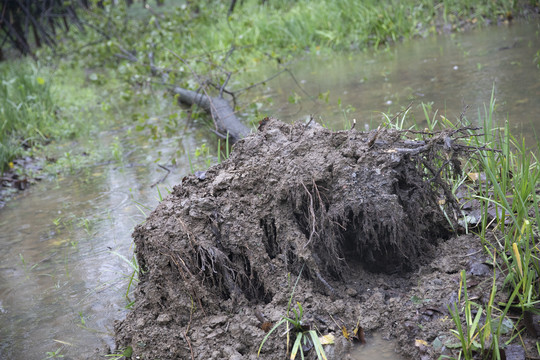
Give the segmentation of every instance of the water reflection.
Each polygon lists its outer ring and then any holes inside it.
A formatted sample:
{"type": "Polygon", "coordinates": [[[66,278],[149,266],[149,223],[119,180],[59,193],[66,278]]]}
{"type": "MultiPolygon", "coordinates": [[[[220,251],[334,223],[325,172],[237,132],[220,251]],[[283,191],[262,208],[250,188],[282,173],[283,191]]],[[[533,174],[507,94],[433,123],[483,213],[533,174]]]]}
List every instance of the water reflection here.
{"type": "MultiPolygon", "coordinates": [[[[35,186],[0,211],[0,333],[0,359],[38,359],[46,357],[46,353],[62,348],[61,353],[76,358],[91,356],[93,350],[106,344],[113,346],[112,330],[113,320],[124,317],[127,301],[124,297],[127,281],[124,277],[133,271],[113,250],[128,259],[132,258],[131,240],[130,236],[134,225],[145,220],[136,202],[154,208],[159,196],[156,189],[149,186],[163,176],[154,164],[145,166],[128,166],[142,162],[148,154],[141,151],[128,160],[125,166],[111,165],[92,168],[88,176],[71,176],[54,183],[45,182],[35,186]]],[[[184,167],[176,167],[161,186],[162,193],[166,194],[166,187],[172,188],[188,170],[184,167]]]]}
{"type": "MultiPolygon", "coordinates": [[[[307,92],[314,96],[329,91],[328,104],[321,100],[314,102],[309,100],[290,77],[283,75],[272,81],[262,93],[273,98],[273,105],[264,110],[270,114],[288,121],[293,121],[310,114],[314,114],[332,127],[342,129],[345,123],[355,118],[365,125],[381,123],[381,112],[395,113],[413,101],[413,114],[419,122],[425,119],[419,103],[431,103],[433,109],[453,120],[459,116],[465,103],[470,106],[468,119],[476,122],[478,109],[489,103],[493,86],[497,103],[497,120],[502,121],[507,118],[516,133],[522,133],[531,141],[534,137],[534,131],[540,134],[540,71],[534,62],[536,52],[540,50],[540,23],[496,27],[459,34],[438,36],[406,42],[374,55],[362,53],[324,58],[313,57],[309,60],[296,63],[291,69],[307,92]],[[303,98],[299,103],[290,104],[288,100],[293,91],[303,98]]],[[[265,76],[259,70],[252,78],[265,76]]],[[[270,74],[277,70],[268,68],[265,73],[270,74]]]]}
{"type": "Polygon", "coordinates": [[[404,360],[404,358],[395,352],[396,345],[393,341],[384,340],[379,334],[375,334],[365,340],[368,342],[364,345],[357,345],[350,352],[348,357],[352,360],[375,360],[373,359],[382,360],[404,360]]]}

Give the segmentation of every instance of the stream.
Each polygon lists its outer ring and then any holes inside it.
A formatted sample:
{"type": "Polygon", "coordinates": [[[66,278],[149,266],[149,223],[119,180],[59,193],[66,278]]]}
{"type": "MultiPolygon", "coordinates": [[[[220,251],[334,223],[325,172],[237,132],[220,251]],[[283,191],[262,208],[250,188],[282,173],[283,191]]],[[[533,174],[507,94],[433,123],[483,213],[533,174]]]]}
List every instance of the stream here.
{"type": "Polygon", "coordinates": [[[168,188],[181,181],[178,173],[187,174],[190,168],[176,166],[164,182],[154,188],[150,187],[167,173],[153,164],[148,166],[144,149],[125,159],[125,163],[97,166],[83,176],[68,176],[55,182],[42,182],[30,188],[0,211],[0,359],[40,359],[54,356],[53,351],[74,358],[86,358],[98,347],[108,345],[114,349],[113,320],[123,318],[130,300],[125,297],[129,280],[134,271],[129,263],[133,256],[131,233],[135,225],[142,222],[149,210],[157,205],[160,195],[165,196],[168,188]]]}
{"type": "MultiPolygon", "coordinates": [[[[523,134],[530,145],[535,144],[535,133],[540,136],[540,70],[533,62],[540,48],[540,23],[529,23],[480,29],[461,34],[442,35],[406,41],[395,46],[375,53],[346,54],[332,57],[307,57],[288,65],[296,79],[284,73],[260,91],[260,99],[271,99],[271,106],[265,106],[263,100],[262,112],[286,121],[304,120],[312,113],[315,119],[333,129],[347,129],[355,118],[362,129],[375,128],[385,119],[382,113],[394,114],[411,104],[411,113],[418,123],[426,123],[421,104],[428,104],[433,111],[438,109],[437,120],[443,115],[454,122],[461,114],[464,104],[470,107],[466,113],[468,120],[474,123],[478,120],[477,110],[489,105],[492,89],[496,100],[496,119],[500,124],[508,117],[511,130],[514,135],[523,134]],[[320,94],[323,100],[314,101],[320,94]]],[[[262,77],[276,73],[280,68],[273,66],[250,75],[249,79],[256,83],[262,77]]]]}
{"type": "MultiPolygon", "coordinates": [[[[0,212],[0,359],[43,359],[63,355],[66,360],[90,357],[96,348],[114,347],[113,322],[124,317],[131,299],[126,297],[133,269],[130,263],[133,257],[131,234],[134,226],[144,220],[145,216],[190,169],[188,158],[184,153],[174,166],[161,161],[171,172],[161,184],[151,187],[167,173],[153,161],[158,157],[166,160],[176,148],[196,149],[201,139],[193,134],[183,134],[184,138],[165,141],[158,146],[140,136],[138,141],[123,141],[125,155],[120,162],[93,166],[81,174],[67,175],[52,181],[44,181],[32,187],[7,204],[0,212]]],[[[311,56],[292,65],[291,69],[302,88],[314,98],[329,91],[327,100],[312,101],[302,92],[293,79],[285,74],[263,87],[255,97],[259,99],[272,98],[272,103],[264,102],[260,111],[287,121],[303,120],[311,114],[332,128],[342,129],[354,119],[358,119],[360,129],[380,124],[382,112],[396,112],[413,101],[412,113],[419,122],[425,119],[419,103],[427,103],[450,119],[458,117],[465,103],[470,106],[468,120],[475,121],[477,109],[489,103],[493,87],[499,105],[497,112],[498,121],[508,120],[515,135],[522,134],[532,144],[535,132],[540,135],[540,71],[532,60],[540,48],[539,23],[486,28],[462,34],[446,35],[405,42],[385,51],[339,55],[332,58],[311,56]]],[[[378,340],[375,353],[385,353],[385,359],[401,359],[391,355],[393,346],[378,340]]],[[[256,82],[276,71],[275,67],[268,66],[248,75],[256,82]]],[[[352,352],[353,359],[373,358],[361,351],[374,351],[374,345],[352,352]]],[[[107,146],[115,134],[111,130],[97,140],[107,146]]]]}

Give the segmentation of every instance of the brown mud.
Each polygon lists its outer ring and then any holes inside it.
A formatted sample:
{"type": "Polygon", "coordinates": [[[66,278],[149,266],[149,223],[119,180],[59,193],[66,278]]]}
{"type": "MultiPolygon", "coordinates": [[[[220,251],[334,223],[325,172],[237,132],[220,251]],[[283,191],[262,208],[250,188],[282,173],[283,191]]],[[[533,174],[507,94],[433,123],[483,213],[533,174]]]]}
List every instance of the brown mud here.
{"type": "MultiPolygon", "coordinates": [[[[447,345],[457,343],[448,330],[453,327],[447,307],[457,301],[461,269],[467,270],[470,296],[487,302],[494,272],[485,256],[479,239],[471,235],[458,236],[453,232],[455,201],[448,197],[448,189],[441,179],[440,172],[460,170],[455,157],[459,149],[450,132],[427,136],[423,141],[407,139],[404,132],[386,129],[364,133],[353,130],[332,132],[314,123],[289,125],[273,119],[264,119],[256,133],[238,142],[228,160],[203,172],[185,178],[134,233],[138,260],[141,270],[133,311],[115,326],[118,349],[132,346],[134,357],[142,359],[254,359],[268,328],[286,314],[294,283],[301,274],[291,304],[300,303],[304,310],[303,323],[323,334],[335,334],[335,345],[324,346],[330,359],[345,359],[352,344],[342,336],[342,326],[350,332],[358,325],[367,333],[376,331],[385,338],[397,340],[398,351],[410,359],[432,359],[451,351],[447,345]],[[447,165],[443,170],[436,167],[437,162],[447,165]]],[[[268,338],[261,351],[260,359],[284,359],[286,351],[286,329],[284,324],[268,338]]],[[[315,352],[310,350],[308,358],[315,358],[315,352]]]]}

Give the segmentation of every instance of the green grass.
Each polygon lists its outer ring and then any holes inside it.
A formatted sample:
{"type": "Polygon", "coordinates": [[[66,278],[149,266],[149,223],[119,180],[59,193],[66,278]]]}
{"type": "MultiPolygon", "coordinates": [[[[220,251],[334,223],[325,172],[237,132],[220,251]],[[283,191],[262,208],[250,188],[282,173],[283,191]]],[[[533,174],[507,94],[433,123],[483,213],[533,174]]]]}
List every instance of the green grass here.
{"type": "Polygon", "coordinates": [[[495,100],[492,96],[489,106],[481,117],[484,124],[484,137],[478,145],[487,144],[498,151],[481,151],[479,155],[478,170],[485,173],[486,181],[481,184],[477,198],[483,201],[484,214],[481,235],[484,240],[488,231],[487,216],[488,208],[494,207],[496,211],[496,229],[501,233],[496,244],[491,244],[491,250],[499,255],[504,261],[507,275],[506,283],[514,288],[524,286],[518,294],[520,306],[530,308],[539,302],[540,291],[539,286],[540,267],[538,262],[540,251],[538,242],[540,218],[539,197],[537,193],[540,189],[540,164],[535,154],[539,154],[540,146],[538,141],[535,149],[527,149],[524,140],[517,140],[509,131],[508,122],[501,128],[497,128],[493,122],[493,114],[495,107],[495,100]]]}
{"type": "Polygon", "coordinates": [[[489,107],[485,109],[483,118],[485,135],[483,142],[489,144],[499,152],[484,152],[480,153],[479,169],[485,173],[486,179],[477,197],[483,202],[484,214],[482,223],[481,236],[489,253],[503,261],[499,268],[505,276],[505,286],[512,295],[505,308],[519,313],[521,322],[533,313],[540,314],[540,248],[539,237],[540,211],[539,204],[540,164],[535,154],[539,154],[540,142],[537,142],[535,149],[527,149],[524,140],[518,140],[511,135],[507,121],[503,128],[496,128],[492,121],[495,102],[493,95],[489,107]],[[497,231],[495,235],[497,240],[494,244],[487,241],[487,213],[489,207],[494,207],[496,211],[495,227],[497,231]]]}
{"type": "Polygon", "coordinates": [[[305,326],[302,320],[304,314],[302,305],[297,301],[297,309],[291,307],[292,300],[303,269],[303,266],[300,271],[293,287],[291,293],[287,307],[286,314],[282,316],[280,320],[272,327],[263,339],[259,347],[257,356],[259,356],[264,344],[273,332],[282,325],[286,324],[287,344],[287,352],[289,348],[290,333],[294,335],[295,339],[291,349],[290,359],[292,360],[296,359],[297,354],[300,353],[302,360],[304,359],[304,352],[302,346],[310,342],[315,350],[317,359],[322,360],[326,360],[327,358],[323,347],[320,341],[316,331],[305,326]],[[294,313],[294,317],[290,315],[294,313]]]}
{"type": "MultiPolygon", "coordinates": [[[[83,136],[88,139],[90,134],[111,122],[104,116],[99,116],[113,111],[108,104],[113,99],[111,87],[114,83],[97,88],[92,84],[88,84],[83,71],[64,67],[54,70],[49,67],[25,60],[21,61],[11,61],[0,64],[0,174],[12,166],[13,159],[23,156],[45,156],[43,149],[45,145],[79,138],[83,136]]],[[[59,159],[58,163],[68,164],[70,169],[75,165],[72,150],[51,156],[59,159]]]]}
{"type": "Polygon", "coordinates": [[[0,76],[2,80],[0,84],[0,174],[8,168],[8,164],[17,157],[22,155],[23,149],[31,147],[34,143],[46,143],[55,132],[55,126],[57,122],[55,115],[56,106],[52,97],[50,76],[46,73],[41,72],[38,67],[26,62],[20,64],[3,64],[0,68],[0,76]]]}
{"type": "MultiPolygon", "coordinates": [[[[518,7],[517,1],[445,1],[422,0],[418,1],[400,1],[396,0],[378,1],[373,0],[361,1],[354,0],[318,1],[272,1],[266,6],[260,5],[260,1],[251,0],[238,7],[229,19],[206,11],[203,16],[213,16],[200,19],[190,31],[194,40],[201,43],[200,49],[226,49],[230,43],[235,43],[239,46],[251,46],[268,51],[283,49],[298,51],[320,47],[336,50],[364,49],[435,32],[437,23],[443,21],[441,14],[452,14],[455,21],[482,17],[494,19],[508,12],[516,11],[518,7]]],[[[217,5],[217,11],[222,12],[224,9],[217,5]]]]}
{"type": "MultiPolygon", "coordinates": [[[[514,290],[508,299],[507,304],[499,308],[495,302],[495,297],[497,293],[496,278],[496,272],[494,271],[492,286],[488,303],[483,306],[469,299],[467,291],[466,272],[462,269],[460,280],[458,298],[458,302],[448,306],[449,312],[456,328],[451,330],[459,342],[458,348],[460,349],[457,359],[463,359],[468,360],[476,358],[478,354],[481,358],[501,359],[501,349],[503,345],[508,344],[514,340],[520,332],[511,336],[506,335],[513,333],[516,329],[512,321],[507,315],[510,309],[510,305],[516,296],[518,290],[514,290]],[[505,342],[502,341],[504,335],[509,339],[505,342]]],[[[448,356],[443,356],[443,358],[456,359],[448,356]]],[[[457,346],[449,345],[453,347],[457,346]]]]}
{"type": "Polygon", "coordinates": [[[122,275],[127,279],[127,287],[126,292],[124,296],[128,303],[125,308],[131,308],[135,301],[130,299],[130,294],[133,290],[133,288],[139,281],[139,275],[142,273],[135,255],[133,255],[131,259],[127,259],[126,257],[119,253],[115,251],[110,252],[118,257],[126,264],[132,269],[131,274],[126,274],[122,275]]]}
{"type": "MultiPolygon", "coordinates": [[[[458,358],[471,359],[480,354],[484,358],[501,359],[501,348],[520,337],[520,333],[517,329],[531,321],[531,314],[540,314],[540,244],[539,240],[540,208],[540,164],[536,155],[540,153],[540,141],[532,148],[527,148],[523,139],[518,140],[511,133],[507,122],[501,127],[497,126],[494,121],[496,102],[492,92],[491,102],[478,112],[476,124],[482,124],[481,136],[470,136],[467,144],[481,148],[474,157],[468,160],[464,167],[464,173],[477,173],[482,180],[474,184],[469,184],[469,193],[482,203],[482,221],[476,231],[482,240],[485,251],[492,259],[495,266],[493,284],[488,304],[477,304],[467,297],[465,272],[461,277],[459,302],[449,309],[456,328],[453,332],[459,340],[461,349],[458,358]],[[504,329],[511,316],[517,318],[512,334],[508,334],[504,329]],[[501,274],[504,278],[504,285],[497,289],[495,278],[501,274]],[[507,300],[496,302],[495,298],[507,300]]],[[[437,125],[424,106],[429,130],[438,125],[448,128],[447,119],[442,117],[443,123],[437,125]]]]}
{"type": "MultiPolygon", "coordinates": [[[[482,125],[481,131],[470,130],[468,135],[463,139],[467,145],[478,148],[475,154],[464,161],[462,174],[456,178],[445,176],[445,180],[451,184],[453,193],[467,185],[471,197],[480,201],[482,205],[482,217],[480,225],[474,229],[466,228],[465,231],[475,231],[480,238],[485,251],[494,264],[493,282],[488,303],[477,303],[468,298],[466,275],[464,270],[461,275],[458,302],[448,308],[456,328],[452,332],[460,343],[451,345],[460,349],[457,359],[489,358],[502,359],[501,349],[520,338],[522,329],[532,322],[532,314],[540,314],[540,207],[540,163],[537,157],[540,152],[540,140],[530,149],[523,139],[517,139],[510,132],[508,122],[498,127],[494,120],[496,102],[493,91],[490,102],[476,114],[477,120],[472,123],[482,125]],[[473,183],[466,181],[468,172],[476,174],[480,180],[473,183]],[[503,285],[498,287],[497,276],[502,276],[503,285]]],[[[392,118],[386,114],[386,127],[405,129],[432,131],[458,128],[447,117],[439,115],[428,105],[422,104],[426,121],[421,126],[406,119],[408,108],[392,118]]],[[[464,116],[460,123],[465,125],[471,122],[464,116]]]]}
{"type": "Polygon", "coordinates": [[[67,35],[73,40],[65,42],[66,49],[59,49],[70,59],[83,63],[89,68],[108,66],[118,69],[130,82],[141,81],[140,76],[148,75],[148,66],[125,61],[118,67],[118,55],[125,56],[130,52],[137,55],[141,62],[148,63],[148,54],[152,52],[154,65],[160,68],[166,68],[171,82],[193,89],[198,84],[186,82],[192,69],[216,84],[222,84],[226,77],[222,67],[226,67],[233,75],[261,62],[272,61],[285,62],[307,51],[312,53],[325,52],[359,50],[383,46],[406,39],[437,33],[446,22],[460,25],[462,21],[484,25],[484,19],[496,20],[507,13],[518,13],[524,2],[496,0],[488,2],[476,1],[395,0],[379,1],[374,0],[294,1],[277,0],[263,4],[258,0],[247,0],[240,3],[230,17],[226,16],[229,3],[221,1],[189,2],[168,2],[166,6],[144,12],[140,7],[113,6],[102,9],[94,8],[84,14],[85,21],[91,24],[83,33],[75,29],[67,35]],[[187,61],[189,68],[180,63],[173,52],[187,61]],[[232,54],[228,51],[234,46],[236,50],[232,54]],[[73,47],[81,50],[73,53],[73,47]]]}

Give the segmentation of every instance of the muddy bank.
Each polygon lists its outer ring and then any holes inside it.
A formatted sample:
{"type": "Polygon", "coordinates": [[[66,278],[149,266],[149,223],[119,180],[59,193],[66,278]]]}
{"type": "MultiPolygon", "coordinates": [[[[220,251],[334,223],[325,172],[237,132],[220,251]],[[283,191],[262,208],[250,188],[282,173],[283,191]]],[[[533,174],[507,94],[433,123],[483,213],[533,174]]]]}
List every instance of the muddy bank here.
{"type": "MultiPolygon", "coordinates": [[[[295,279],[302,272],[292,300],[304,306],[304,323],[323,334],[334,333],[336,345],[327,347],[328,354],[335,359],[345,358],[350,344],[342,335],[341,327],[351,330],[358,324],[367,332],[378,330],[387,338],[397,338],[400,352],[411,358],[433,358],[447,348],[443,346],[415,346],[415,339],[437,344],[456,343],[447,330],[452,327],[446,306],[456,301],[460,269],[467,269],[471,277],[478,278],[469,291],[482,298],[491,285],[492,269],[484,264],[479,240],[471,236],[453,237],[453,202],[439,176],[442,171],[459,170],[449,139],[451,133],[443,133],[421,142],[405,138],[403,133],[386,129],[364,133],[353,130],[332,132],[314,123],[288,125],[273,119],[261,121],[258,132],[238,142],[227,161],[208,170],[185,178],[134,233],[138,261],[142,271],[133,311],[115,327],[118,348],[132,346],[134,355],[144,359],[254,359],[268,326],[265,322],[276,323],[285,313],[295,279]],[[444,157],[448,168],[438,169],[435,163],[444,157]]],[[[282,328],[273,333],[262,349],[261,359],[284,359],[286,344],[282,328]]]]}
{"type": "Polygon", "coordinates": [[[42,180],[41,172],[42,168],[41,162],[31,157],[23,157],[25,158],[16,159],[11,163],[12,167],[0,175],[0,209],[13,197],[19,192],[25,190],[33,184],[42,180]]]}

